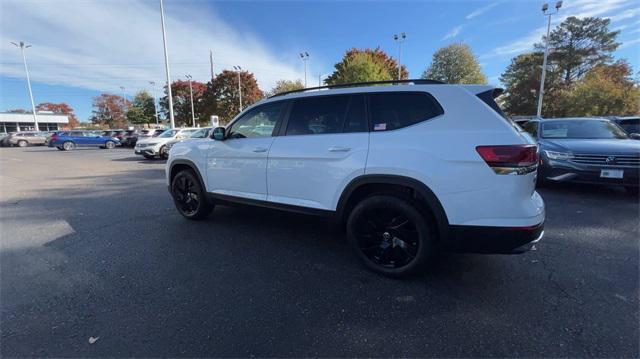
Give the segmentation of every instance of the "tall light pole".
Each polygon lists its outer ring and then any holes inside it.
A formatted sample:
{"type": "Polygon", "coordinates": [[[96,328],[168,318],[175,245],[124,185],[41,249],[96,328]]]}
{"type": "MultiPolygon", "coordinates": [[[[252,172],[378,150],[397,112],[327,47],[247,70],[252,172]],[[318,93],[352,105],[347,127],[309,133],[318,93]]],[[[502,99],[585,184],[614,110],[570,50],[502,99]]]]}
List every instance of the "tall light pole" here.
{"type": "Polygon", "coordinates": [[[545,40],[545,48],[543,60],[540,88],[536,116],[541,119],[542,111],[542,107],[544,91],[544,85],[546,73],[547,65],[548,52],[549,42],[550,28],[551,16],[558,13],[562,5],[562,1],[558,1],[555,5],[556,12],[550,13],[546,13],[549,7],[546,2],[542,7],[542,11],[544,15],[548,17],[548,23],[547,32],[545,40]]]}
{"type": "Polygon", "coordinates": [[[406,38],[406,34],[403,32],[398,35],[399,34],[394,34],[393,38],[398,44],[399,49],[398,56],[398,80],[401,80],[401,64],[402,44],[406,38]]]}
{"type": "Polygon", "coordinates": [[[169,113],[170,121],[170,125],[172,129],[175,128],[174,116],[171,83],[170,71],[169,66],[169,61],[166,36],[165,25],[164,13],[163,0],[160,0],[160,6],[162,29],[163,41],[165,62],[166,76],[167,80],[168,98],[169,113]]]}
{"type": "Polygon", "coordinates": [[[21,41],[18,43],[12,42],[10,43],[21,49],[25,70],[30,98],[31,103],[32,107],[32,111],[34,122],[35,131],[39,131],[39,127],[37,117],[33,96],[27,64],[26,60],[25,49],[31,47],[31,45],[27,45],[21,41]]]}
{"type": "Polygon", "coordinates": [[[239,112],[242,111],[242,99],[241,80],[241,74],[242,68],[239,66],[233,66],[233,68],[237,71],[238,77],[238,83],[239,101],[239,112]]]}
{"type": "Polygon", "coordinates": [[[191,104],[192,124],[194,128],[196,126],[195,122],[194,105],[193,99],[192,84],[192,76],[189,74],[188,74],[184,76],[188,79],[189,83],[190,97],[191,104]]]}
{"type": "Polygon", "coordinates": [[[126,99],[125,87],[123,86],[118,87],[120,88],[122,92],[123,104],[123,108],[125,108],[125,110],[127,106],[126,99]]]}
{"type": "Polygon", "coordinates": [[[302,60],[303,60],[304,64],[304,83],[305,89],[307,86],[307,63],[309,59],[309,55],[308,52],[301,52],[299,55],[302,60]]]}
{"type": "Polygon", "coordinates": [[[149,85],[150,83],[152,87],[153,96],[154,108],[156,120],[156,125],[159,125],[159,119],[157,105],[157,96],[156,92],[155,83],[154,81],[149,81],[149,85]]]}

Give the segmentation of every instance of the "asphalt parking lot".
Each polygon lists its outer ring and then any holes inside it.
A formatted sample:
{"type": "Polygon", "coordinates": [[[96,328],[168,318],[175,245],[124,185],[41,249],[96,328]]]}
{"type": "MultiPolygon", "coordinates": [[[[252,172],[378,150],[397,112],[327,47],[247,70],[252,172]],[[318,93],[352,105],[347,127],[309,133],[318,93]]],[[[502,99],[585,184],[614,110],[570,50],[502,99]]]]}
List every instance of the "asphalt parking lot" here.
{"type": "Polygon", "coordinates": [[[406,280],[391,280],[369,272],[357,263],[341,235],[330,230],[324,219],[257,209],[218,207],[207,221],[187,222],[175,211],[164,182],[164,161],[150,161],[134,156],[131,149],[82,149],[70,152],[36,146],[31,148],[0,148],[0,352],[3,357],[29,356],[82,357],[113,356],[144,356],[307,357],[311,356],[512,357],[639,357],[639,201],[618,187],[552,186],[540,191],[547,204],[546,237],[534,252],[514,256],[445,254],[429,273],[406,280]]]}

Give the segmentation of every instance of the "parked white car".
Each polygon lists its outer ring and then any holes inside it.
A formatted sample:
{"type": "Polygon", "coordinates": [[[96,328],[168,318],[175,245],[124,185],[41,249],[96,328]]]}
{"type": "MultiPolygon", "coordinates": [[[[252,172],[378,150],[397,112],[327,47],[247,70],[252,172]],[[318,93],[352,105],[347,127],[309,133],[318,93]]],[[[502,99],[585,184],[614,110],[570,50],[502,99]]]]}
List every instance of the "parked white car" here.
{"type": "Polygon", "coordinates": [[[173,145],[181,141],[191,140],[192,139],[196,139],[209,138],[213,129],[212,127],[205,127],[198,130],[192,133],[188,137],[181,139],[175,139],[166,143],[165,145],[165,149],[163,158],[168,158],[171,149],[173,145]]]}
{"type": "Polygon", "coordinates": [[[149,137],[138,140],[134,148],[134,154],[141,155],[148,159],[152,159],[158,156],[166,158],[168,155],[168,151],[166,147],[166,144],[171,141],[187,138],[194,132],[198,131],[200,128],[178,128],[174,129],[170,129],[165,131],[157,137],[149,137]]]}
{"type": "Polygon", "coordinates": [[[167,184],[179,212],[188,219],[206,218],[216,204],[241,203],[314,214],[329,215],[340,221],[357,256],[369,268],[386,275],[399,276],[414,272],[425,266],[440,249],[484,253],[521,253],[543,237],[544,202],[535,190],[538,156],[536,144],[503,115],[493,99],[500,91],[488,85],[450,85],[428,80],[408,80],[401,84],[385,86],[342,85],[319,91],[299,91],[273,96],[246,109],[225,128],[215,128],[211,138],[179,142],[173,146],[166,167],[167,184]]]}

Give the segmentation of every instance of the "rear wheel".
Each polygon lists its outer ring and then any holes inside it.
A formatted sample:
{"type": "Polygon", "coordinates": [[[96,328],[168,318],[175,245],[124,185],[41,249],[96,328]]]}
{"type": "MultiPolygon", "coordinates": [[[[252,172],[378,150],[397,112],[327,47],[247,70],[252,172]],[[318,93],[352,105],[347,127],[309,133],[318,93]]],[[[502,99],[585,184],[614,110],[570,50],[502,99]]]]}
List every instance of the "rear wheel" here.
{"type": "Polygon", "coordinates": [[[190,170],[184,170],[176,174],[172,181],[171,192],[176,207],[182,216],[188,219],[196,220],[205,218],[213,210],[214,206],[207,200],[205,190],[194,172],[190,170]]]}
{"type": "Polygon", "coordinates": [[[408,198],[397,197],[392,195],[374,195],[361,201],[350,214],[347,223],[347,231],[348,239],[358,258],[369,268],[379,273],[389,276],[398,277],[408,275],[423,269],[435,250],[435,229],[416,203],[408,198]]]}
{"type": "Polygon", "coordinates": [[[20,147],[26,147],[28,146],[28,142],[23,140],[19,140],[21,141],[18,141],[17,145],[20,147]]]}
{"type": "Polygon", "coordinates": [[[116,146],[115,142],[111,141],[106,141],[105,144],[105,148],[108,149],[112,149],[116,147],[116,146]]]}
{"type": "Polygon", "coordinates": [[[62,148],[66,151],[74,150],[76,147],[75,143],[74,143],[70,141],[66,141],[65,143],[64,141],[62,148]]]}

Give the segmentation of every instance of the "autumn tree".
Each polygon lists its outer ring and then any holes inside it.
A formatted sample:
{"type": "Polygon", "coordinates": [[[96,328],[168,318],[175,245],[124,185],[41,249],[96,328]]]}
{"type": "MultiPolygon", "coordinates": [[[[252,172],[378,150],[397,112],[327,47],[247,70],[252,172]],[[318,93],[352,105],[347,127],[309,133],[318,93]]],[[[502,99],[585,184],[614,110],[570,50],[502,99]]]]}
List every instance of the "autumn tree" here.
{"type": "MultiPolygon", "coordinates": [[[[176,125],[192,125],[191,102],[189,85],[189,81],[178,80],[171,83],[173,101],[174,119],[176,125]]],[[[207,89],[207,85],[197,81],[192,81],[194,108],[196,122],[208,122],[206,114],[204,96],[207,89]]],[[[161,101],[161,106],[166,118],[169,118],[167,88],[165,84],[165,95],[161,101]]]]}
{"type": "Polygon", "coordinates": [[[155,113],[155,106],[153,97],[146,91],[139,91],[134,97],[132,103],[127,112],[127,118],[130,123],[135,124],[143,124],[154,123],[156,122],[155,113]]]}
{"type": "Polygon", "coordinates": [[[597,65],[587,72],[583,78],[577,81],[564,100],[565,105],[569,116],[601,116],[624,115],[640,115],[640,90],[634,82],[630,65],[625,61],[618,61],[609,65],[605,64],[597,65]]]}
{"type": "Polygon", "coordinates": [[[487,84],[487,77],[483,74],[479,64],[469,45],[460,43],[462,44],[454,44],[441,48],[434,53],[431,64],[423,73],[422,78],[438,80],[453,84],[487,84]]]}
{"type": "MultiPolygon", "coordinates": [[[[346,52],[341,61],[334,65],[335,70],[324,82],[328,85],[357,82],[380,81],[397,79],[398,75],[398,65],[396,61],[379,48],[373,49],[360,49],[352,48],[346,52]]],[[[402,79],[408,79],[408,72],[403,64],[400,71],[402,79]]]]}
{"type": "Polygon", "coordinates": [[[36,111],[50,111],[54,113],[59,113],[64,114],[68,116],[68,128],[74,128],[78,126],[79,122],[75,114],[73,109],[68,104],[64,103],[50,103],[41,103],[36,106],[36,111]]]}
{"type": "MultiPolygon", "coordinates": [[[[208,84],[204,102],[210,112],[218,116],[221,124],[226,124],[240,112],[238,84],[238,73],[234,71],[225,70],[208,84]]],[[[244,108],[263,98],[263,93],[259,88],[253,73],[243,70],[240,74],[240,80],[242,96],[242,104],[244,108]]]]}
{"type": "MultiPolygon", "coordinates": [[[[555,64],[562,75],[562,80],[567,86],[579,79],[595,66],[611,62],[613,52],[621,45],[615,41],[620,31],[609,31],[610,19],[593,17],[577,18],[572,16],[567,18],[549,34],[549,48],[553,49],[549,56],[549,62],[555,64]]],[[[539,52],[544,51],[544,36],[543,42],[534,45],[539,52]]]]}
{"type": "Polygon", "coordinates": [[[289,80],[278,80],[276,84],[270,91],[265,94],[266,97],[281,93],[291,91],[299,90],[304,88],[304,83],[300,80],[293,81],[289,80]]]}
{"type": "Polygon", "coordinates": [[[120,128],[125,127],[127,123],[126,114],[127,109],[129,106],[129,102],[122,97],[117,95],[103,93],[93,98],[92,107],[93,105],[92,115],[90,119],[93,123],[100,125],[101,127],[116,128],[120,128]]]}

